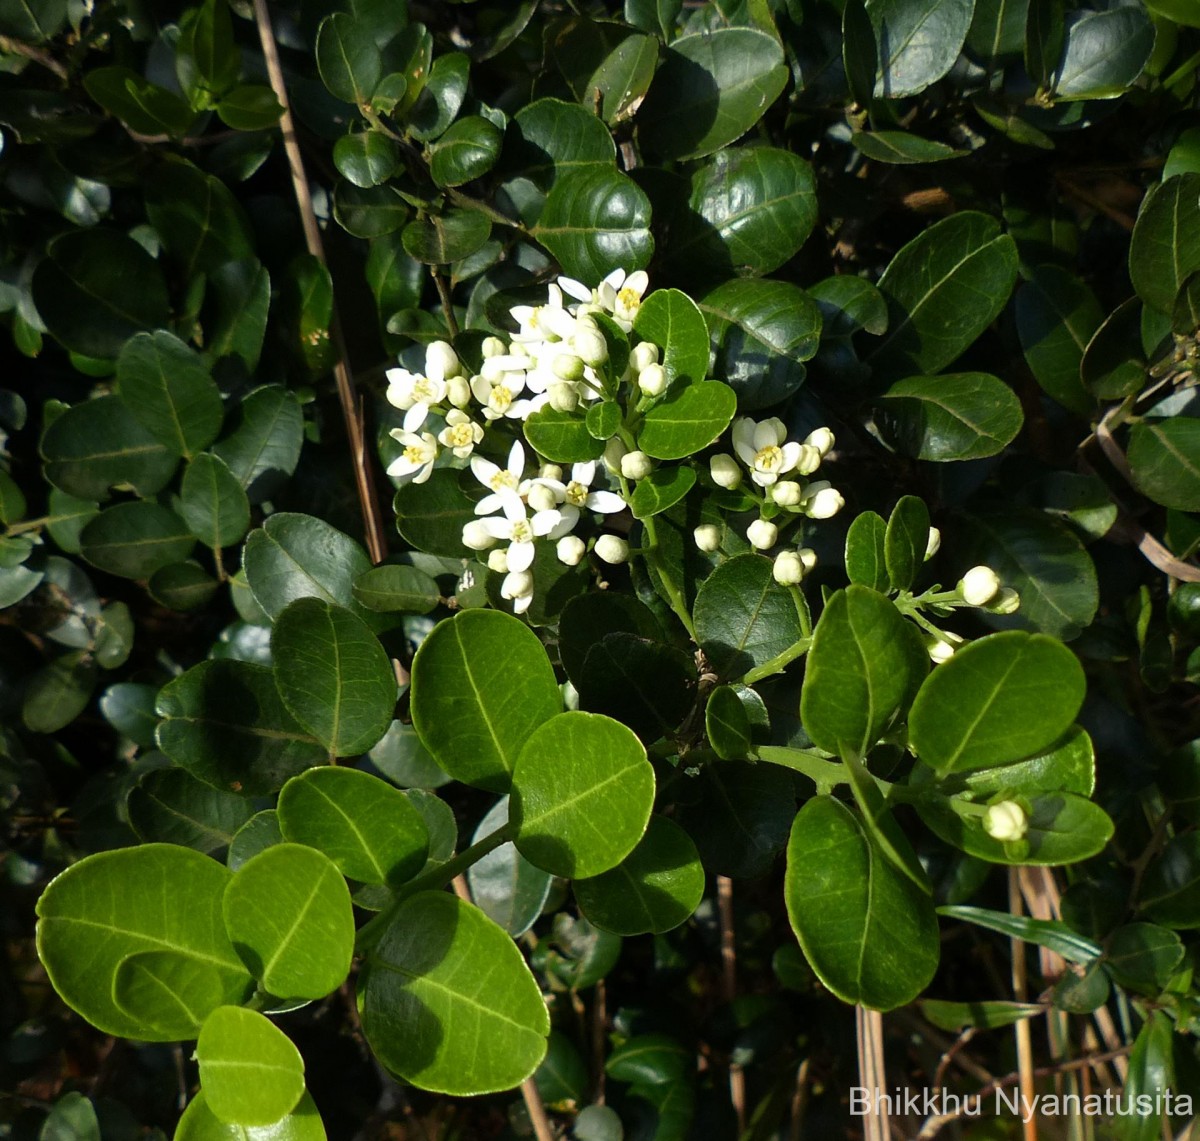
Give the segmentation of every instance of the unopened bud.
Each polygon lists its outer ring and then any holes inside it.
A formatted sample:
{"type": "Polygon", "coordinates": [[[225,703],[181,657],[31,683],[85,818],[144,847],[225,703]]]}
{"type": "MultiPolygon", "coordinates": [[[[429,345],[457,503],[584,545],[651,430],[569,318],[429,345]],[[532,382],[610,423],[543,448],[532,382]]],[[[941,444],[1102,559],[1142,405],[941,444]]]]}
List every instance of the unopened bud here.
{"type": "Polygon", "coordinates": [[[460,361],[454,349],[447,341],[434,341],[427,347],[425,355],[425,375],[432,380],[438,380],[447,379],[458,374],[461,370],[460,361]]]}
{"type": "Polygon", "coordinates": [[[718,549],[722,537],[721,528],[715,524],[703,524],[694,528],[693,537],[696,547],[703,552],[711,552],[718,549]]]}
{"type": "Polygon", "coordinates": [[[505,355],[508,351],[507,347],[502,339],[494,336],[489,336],[484,339],[481,345],[481,354],[485,359],[505,355]]]}
{"type": "Polygon", "coordinates": [[[508,574],[508,561],[506,549],[497,548],[489,552],[487,560],[487,564],[490,570],[503,574],[508,574]]]}
{"type": "Polygon", "coordinates": [[[561,466],[553,463],[547,463],[540,466],[538,474],[540,478],[550,480],[561,481],[563,474],[561,466]]]}
{"type": "Polygon", "coordinates": [[[939,529],[931,526],[929,530],[926,550],[924,556],[925,561],[932,559],[937,553],[940,548],[941,540],[941,534],[939,529]]]}
{"type": "Polygon", "coordinates": [[[605,562],[614,565],[618,565],[627,561],[629,556],[629,547],[627,542],[617,536],[609,534],[602,534],[596,541],[594,550],[597,556],[605,562]]]}
{"type": "Polygon", "coordinates": [[[714,483],[723,488],[733,490],[740,486],[743,479],[743,473],[742,469],[733,456],[722,453],[713,456],[710,460],[710,473],[714,483]]]}
{"type": "Polygon", "coordinates": [[[958,590],[965,603],[972,606],[981,607],[990,602],[1000,590],[1000,580],[991,568],[985,565],[980,565],[969,570],[958,583],[958,590]]]}
{"type": "Polygon", "coordinates": [[[799,505],[804,497],[804,489],[798,482],[791,480],[782,480],[768,487],[767,492],[772,501],[781,506],[790,507],[799,505]]]}
{"type": "Polygon", "coordinates": [[[660,395],[664,392],[667,386],[666,372],[660,364],[654,363],[639,372],[637,382],[639,389],[645,394],[652,397],[660,395]]]}
{"type": "Polygon", "coordinates": [[[795,467],[796,472],[803,476],[811,475],[819,468],[822,456],[818,450],[810,445],[801,444],[795,467]]]}
{"type": "Polygon", "coordinates": [[[1003,801],[989,807],[983,816],[983,826],[988,835],[1001,842],[1017,841],[1024,838],[1028,831],[1029,823],[1028,817],[1021,805],[1014,801],[1003,801]]]}
{"type": "Polygon", "coordinates": [[[821,520],[830,518],[838,513],[845,504],[843,496],[826,482],[811,484],[806,493],[803,509],[806,515],[812,519],[821,520]]]}
{"type": "Polygon", "coordinates": [[[554,361],[552,370],[557,377],[564,381],[578,381],[583,378],[585,366],[583,360],[577,355],[570,353],[560,353],[554,361]]]}
{"type": "Polygon", "coordinates": [[[616,474],[620,471],[621,460],[629,450],[619,437],[614,436],[607,442],[603,456],[604,465],[611,473],[616,474]]]}
{"type": "Polygon", "coordinates": [[[574,535],[567,535],[558,541],[556,548],[556,554],[560,562],[568,566],[577,566],[586,553],[586,546],[582,539],[574,535]]]}
{"type": "Polygon", "coordinates": [[[772,571],[775,581],[781,585],[788,586],[799,584],[803,579],[805,572],[805,568],[797,551],[785,551],[776,556],[773,562],[772,571]]]}
{"type": "Polygon", "coordinates": [[[807,446],[813,447],[819,454],[821,458],[825,457],[832,448],[835,442],[834,433],[827,427],[821,427],[812,432],[803,442],[807,446]]]}
{"type": "Polygon", "coordinates": [[[460,375],[449,378],[447,382],[447,398],[453,406],[462,409],[470,403],[472,395],[468,379],[460,375]]]}
{"type": "Polygon", "coordinates": [[[533,576],[528,570],[520,572],[511,572],[507,574],[501,585],[501,595],[505,600],[515,601],[532,595],[534,585],[533,576]]]}
{"type": "Polygon", "coordinates": [[[632,480],[640,480],[649,475],[653,469],[652,461],[646,453],[641,451],[632,451],[623,456],[620,462],[621,473],[624,478],[632,480]]]}
{"type": "Polygon", "coordinates": [[[633,347],[630,356],[630,367],[634,373],[640,373],[650,366],[659,363],[659,350],[658,346],[648,341],[644,341],[633,347]]]}
{"type": "Polygon", "coordinates": [[[608,346],[603,336],[598,330],[580,329],[573,338],[573,346],[576,353],[585,364],[594,368],[604,364],[608,358],[608,346]]]}
{"type": "Polygon", "coordinates": [[[462,543],[471,550],[480,551],[485,550],[493,546],[497,540],[490,533],[482,520],[472,520],[464,525],[462,533],[462,543]]]}
{"type": "Polygon", "coordinates": [[[1020,599],[1017,591],[1009,587],[1002,587],[987,605],[987,610],[991,613],[999,615],[1008,615],[1016,612],[1020,606],[1020,599]]]}
{"type": "Polygon", "coordinates": [[[576,385],[566,382],[550,384],[547,391],[550,405],[556,411],[566,413],[575,411],[579,403],[579,393],[576,385]]]}
{"type": "Polygon", "coordinates": [[[934,664],[942,664],[950,659],[955,652],[955,648],[951,643],[939,639],[933,642],[927,647],[930,658],[934,664]]]}
{"type": "Polygon", "coordinates": [[[797,553],[804,567],[806,573],[810,572],[817,566],[818,558],[816,551],[810,548],[800,548],[797,553]]]}
{"type": "Polygon", "coordinates": [[[748,526],[746,536],[751,545],[758,550],[765,550],[775,545],[778,537],[778,529],[776,525],[764,519],[757,519],[748,526]]]}
{"type": "Polygon", "coordinates": [[[529,490],[527,499],[529,507],[535,512],[539,512],[553,510],[558,504],[553,490],[544,484],[534,484],[529,490]]]}

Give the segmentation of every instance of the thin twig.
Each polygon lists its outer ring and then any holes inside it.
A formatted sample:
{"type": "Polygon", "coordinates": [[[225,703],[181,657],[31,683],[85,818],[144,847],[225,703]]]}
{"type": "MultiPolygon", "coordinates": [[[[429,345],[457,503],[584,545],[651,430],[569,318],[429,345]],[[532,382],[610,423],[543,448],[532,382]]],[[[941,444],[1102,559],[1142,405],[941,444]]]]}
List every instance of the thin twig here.
{"type": "Polygon", "coordinates": [[[810,1060],[807,1056],[798,1067],[795,1083],[795,1089],[791,1105],[788,1141],[800,1141],[805,1113],[807,1106],[809,1086],[808,1080],[810,1065],[810,1060]]]}
{"type": "Polygon", "coordinates": [[[454,312],[449,289],[444,277],[436,266],[431,266],[430,271],[438,291],[447,328],[452,339],[458,335],[459,329],[454,312]]]}
{"type": "Polygon", "coordinates": [[[543,1104],[541,1096],[534,1080],[531,1076],[521,1084],[521,1092],[537,1141],[554,1141],[554,1131],[543,1104]]]}
{"type": "MultiPolygon", "coordinates": [[[[361,403],[356,395],[335,301],[330,321],[330,334],[336,356],[333,371],[354,464],[356,487],[362,513],[367,549],[373,563],[380,563],[387,555],[386,533],[374,490],[371,466],[367,455],[361,403]]],[[[281,63],[274,37],[266,0],[253,0],[255,16],[271,86],[276,98],[283,108],[280,126],[307,248],[322,265],[326,265],[322,238],[318,227],[289,104],[281,63]]]]}
{"type": "Polygon", "coordinates": [[[856,1009],[856,1031],[858,1051],[859,1083],[868,1093],[867,1107],[863,1113],[864,1141],[890,1141],[891,1127],[886,1101],[876,1095],[887,1089],[882,1037],[882,1018],[880,1013],[858,1005],[856,1009]]]}
{"type": "Polygon", "coordinates": [[[0,35],[0,54],[17,54],[36,62],[64,81],[68,80],[69,76],[67,69],[45,50],[15,38],[0,35]]]}
{"type": "MultiPolygon", "coordinates": [[[[1022,1019],[1014,1026],[1018,1060],[1018,1072],[1022,1096],[1029,1104],[1033,1104],[1035,1094],[1030,1019],[1022,1019]]],[[[1012,983],[1014,999],[1023,1004],[1027,998],[1027,977],[1024,941],[1015,937],[1010,940],[1012,963],[1012,983]]],[[[1008,874],[1009,911],[1015,917],[1019,917],[1022,912],[1018,869],[1010,866],[1008,874]]],[[[1023,1123],[1023,1134],[1026,1141],[1037,1141],[1037,1126],[1032,1117],[1023,1123]]]]}
{"type": "MultiPolygon", "coordinates": [[[[723,999],[728,1004],[733,1004],[737,992],[736,947],[733,907],[733,882],[728,876],[717,876],[719,918],[721,933],[721,954],[723,974],[723,999]]],[[[746,1101],[744,1072],[739,1064],[731,1063],[729,1069],[730,1096],[736,1114],[739,1134],[745,1131],[746,1124],[746,1101]]]]}
{"type": "Polygon", "coordinates": [[[606,1091],[606,1068],[607,998],[607,990],[605,980],[600,978],[593,989],[592,1026],[592,1054],[595,1069],[593,1083],[593,1100],[595,1104],[605,1105],[606,1091]]]}

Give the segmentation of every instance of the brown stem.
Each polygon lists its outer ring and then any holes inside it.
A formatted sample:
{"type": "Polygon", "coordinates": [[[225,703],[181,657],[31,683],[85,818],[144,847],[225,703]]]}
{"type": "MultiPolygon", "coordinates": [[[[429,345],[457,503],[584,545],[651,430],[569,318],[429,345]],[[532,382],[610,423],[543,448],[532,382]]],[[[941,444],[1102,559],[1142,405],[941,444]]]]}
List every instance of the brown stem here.
{"type": "MultiPolygon", "coordinates": [[[[356,487],[362,513],[368,552],[374,564],[381,562],[387,554],[386,533],[374,491],[372,472],[367,453],[361,403],[355,392],[348,356],[335,303],[330,322],[330,333],[336,355],[333,371],[354,465],[356,487]]],[[[281,64],[272,29],[266,0],[253,0],[255,16],[271,86],[278,101],[284,109],[279,122],[308,251],[325,267],[326,260],[289,103],[281,64]]]]}
{"type": "MultiPolygon", "coordinates": [[[[1033,1104],[1035,1092],[1031,1034],[1029,1019],[1022,1019],[1014,1027],[1015,1032],[1021,1095],[1029,1104],[1033,1104]]],[[[1027,973],[1024,941],[1015,937],[1010,941],[1012,961],[1012,984],[1014,997],[1017,1002],[1025,1003],[1027,996],[1027,973]]],[[[1021,892],[1017,867],[1009,867],[1008,874],[1009,909],[1012,916],[1022,915],[1021,892]]],[[[1023,1123],[1023,1134],[1025,1141],[1037,1141],[1037,1127],[1032,1118],[1023,1123]]]]}
{"type": "MultiPolygon", "coordinates": [[[[733,884],[729,877],[717,876],[718,905],[721,935],[721,953],[723,973],[723,996],[726,1003],[732,1004],[737,994],[736,963],[736,943],[733,910],[733,884]]],[[[745,1077],[740,1065],[732,1063],[729,1068],[730,1097],[737,1117],[739,1135],[744,1132],[746,1125],[746,1102],[745,1077]]]]}
{"type": "Polygon", "coordinates": [[[531,1076],[521,1084],[521,1091],[534,1132],[537,1141],[554,1141],[554,1133],[539,1092],[534,1080],[531,1076]]]}

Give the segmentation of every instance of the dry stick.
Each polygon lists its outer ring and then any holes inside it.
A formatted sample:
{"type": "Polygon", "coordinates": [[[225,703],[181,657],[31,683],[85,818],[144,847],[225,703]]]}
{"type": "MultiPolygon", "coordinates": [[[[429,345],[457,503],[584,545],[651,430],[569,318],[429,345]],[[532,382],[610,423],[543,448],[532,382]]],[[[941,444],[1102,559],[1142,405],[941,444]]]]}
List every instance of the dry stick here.
{"type": "Polygon", "coordinates": [[[593,989],[592,1028],[592,1054],[595,1070],[593,1084],[593,1099],[595,1104],[604,1105],[606,1096],[606,1070],[605,1065],[607,1018],[607,990],[605,980],[600,978],[593,989]]]}
{"type": "MultiPolygon", "coordinates": [[[[737,986],[736,975],[736,944],[733,911],[733,884],[729,877],[717,876],[719,917],[721,933],[721,950],[724,1000],[731,1005],[736,997],[737,986]]],[[[745,1131],[746,1124],[745,1080],[742,1068],[739,1064],[731,1063],[729,1069],[730,1096],[736,1114],[739,1134],[745,1131]]]]}
{"type": "Polygon", "coordinates": [[[804,1117],[807,1106],[808,1094],[808,1080],[810,1065],[810,1060],[807,1056],[799,1066],[796,1077],[795,1088],[791,1106],[788,1139],[792,1141],[800,1141],[804,1117]]]}
{"type": "MultiPolygon", "coordinates": [[[[333,371],[354,464],[356,488],[362,513],[368,553],[375,564],[381,563],[387,552],[386,533],[375,496],[370,462],[367,456],[361,403],[356,395],[335,302],[330,322],[330,332],[336,355],[333,371]]],[[[325,267],[326,263],[321,235],[318,227],[289,104],[282,68],[271,24],[266,0],[253,0],[254,12],[271,86],[277,100],[283,106],[280,127],[308,251],[325,267]]]]}
{"type": "MultiPolygon", "coordinates": [[[[1035,1091],[1031,1036],[1029,1019],[1021,1019],[1015,1026],[1020,1093],[1026,1104],[1034,1104],[1035,1091]]],[[[1013,937],[1010,942],[1012,960],[1012,984],[1015,1000],[1023,1004],[1027,998],[1027,974],[1023,940],[1013,937]]],[[[1017,867],[1009,867],[1008,872],[1009,913],[1018,918],[1022,913],[1018,871],[1017,867]]],[[[1037,1141],[1037,1129],[1036,1122],[1031,1115],[1029,1121],[1023,1121],[1023,1134],[1026,1141],[1037,1141]]]]}
{"type": "Polygon", "coordinates": [[[534,1132],[537,1141],[554,1141],[554,1132],[534,1079],[530,1077],[521,1084],[521,1091],[534,1132]]]}
{"type": "Polygon", "coordinates": [[[885,1103],[875,1095],[886,1091],[886,1076],[883,1052],[882,1017],[879,1012],[857,1005],[856,1010],[856,1033],[858,1049],[859,1083],[868,1093],[867,1108],[864,1113],[864,1141],[890,1141],[891,1134],[890,1121],[885,1103]]]}

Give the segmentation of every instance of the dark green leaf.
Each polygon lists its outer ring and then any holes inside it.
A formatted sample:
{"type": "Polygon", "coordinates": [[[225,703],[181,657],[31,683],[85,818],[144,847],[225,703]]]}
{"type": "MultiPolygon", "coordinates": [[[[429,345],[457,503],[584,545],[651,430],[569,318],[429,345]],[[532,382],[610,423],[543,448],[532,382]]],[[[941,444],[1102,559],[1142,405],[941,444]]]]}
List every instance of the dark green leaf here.
{"type": "Polygon", "coordinates": [[[282,116],[283,109],[271,88],[258,84],[239,85],[224,95],[216,105],[217,115],[226,126],[238,131],[260,131],[275,126],[282,116]]]}
{"type": "Polygon", "coordinates": [[[1020,401],[1012,389],[997,377],[984,373],[952,373],[935,376],[916,376],[895,382],[883,396],[888,433],[903,453],[918,459],[943,462],[981,458],[997,454],[1016,438],[1024,422],[1020,401]]]}
{"type": "Polygon", "coordinates": [[[303,415],[296,397],[282,386],[268,386],[249,392],[232,418],[233,429],[210,450],[223,460],[246,491],[252,503],[257,503],[269,497],[296,468],[303,440],[303,415]]]}
{"type": "MultiPolygon", "coordinates": [[[[1187,278],[1200,269],[1200,173],[1184,173],[1152,187],[1143,200],[1130,244],[1129,255],[1130,278],[1139,296],[1149,305],[1165,313],[1172,312],[1177,297],[1187,278]]],[[[1097,16],[1122,14],[1118,11],[1111,13],[1094,13],[1097,16]]]]}
{"type": "Polygon", "coordinates": [[[590,108],[596,103],[600,117],[608,124],[614,124],[636,109],[650,84],[658,61],[658,45],[654,37],[638,34],[616,22],[598,22],[578,16],[560,25],[549,45],[549,53],[578,101],[590,108]]]}
{"type": "Polygon", "coordinates": [[[235,832],[252,816],[253,808],[246,799],[235,794],[222,791],[200,781],[183,769],[167,768],[149,772],[129,794],[127,805],[130,824],[143,842],[165,842],[192,848],[210,855],[227,848],[235,832]]]}
{"type": "Polygon", "coordinates": [[[316,59],[321,78],[327,89],[338,99],[361,106],[367,103],[382,75],[382,58],[369,27],[345,13],[337,12],[322,21],[316,41],[316,59]]]}
{"type": "Polygon", "coordinates": [[[737,398],[731,386],[717,381],[703,381],[679,389],[654,405],[645,415],[638,437],[638,447],[653,458],[667,460],[684,459],[704,449],[722,433],[732,420],[737,407],[737,398]]]}
{"type": "Polygon", "coordinates": [[[164,133],[176,136],[185,135],[195,118],[195,113],[180,96],[148,80],[126,66],[108,66],[93,69],[84,76],[83,85],[92,99],[132,130],[144,134],[156,135],[164,133]]]}
{"type": "Polygon", "coordinates": [[[249,223],[236,199],[221,180],[184,161],[169,161],[156,170],[147,182],[146,213],[168,252],[180,263],[188,276],[198,271],[209,272],[230,261],[253,258],[254,250],[249,223]]]}
{"type": "Polygon", "coordinates": [[[962,49],[973,17],[974,0],[867,0],[867,9],[879,48],[878,71],[874,91],[876,98],[897,99],[917,94],[947,74],[962,49]]]}
{"type": "Polygon", "coordinates": [[[194,560],[190,559],[159,568],[150,576],[147,587],[152,598],[162,606],[182,612],[196,609],[208,603],[216,593],[220,584],[204,567],[194,560]]]}
{"type": "Polygon", "coordinates": [[[250,258],[225,263],[208,273],[209,295],[213,311],[204,328],[207,334],[206,357],[210,364],[228,355],[237,355],[251,372],[257,366],[263,345],[271,296],[271,282],[269,273],[256,258],[250,258]]]}
{"type": "Polygon", "coordinates": [[[462,52],[451,52],[440,55],[434,61],[427,80],[410,112],[410,124],[413,135],[419,140],[426,141],[437,138],[453,123],[462,106],[468,88],[470,60],[462,52]]]}
{"type": "Polygon", "coordinates": [[[524,426],[524,435],[529,444],[545,459],[558,463],[573,463],[597,460],[604,452],[604,442],[588,431],[584,418],[577,413],[561,412],[547,405],[527,417],[524,426]]]}
{"type": "Polygon", "coordinates": [[[713,690],[705,707],[705,720],[706,734],[713,749],[719,757],[725,760],[743,760],[748,757],[751,747],[751,724],[745,705],[732,686],[720,686],[713,690]]]}
{"type": "Polygon", "coordinates": [[[1147,383],[1146,353],[1141,341],[1141,319],[1145,309],[1136,298],[1130,298],[1105,318],[1088,343],[1079,368],[1083,386],[1100,400],[1119,399],[1137,392],[1147,383]]]}
{"type": "Polygon", "coordinates": [[[436,470],[424,484],[408,483],[397,491],[394,502],[397,526],[404,539],[413,547],[427,553],[457,558],[469,557],[473,554],[462,542],[463,526],[475,518],[474,503],[461,489],[457,472],[450,470],[436,470]]]}
{"type": "Polygon", "coordinates": [[[902,131],[881,130],[870,132],[856,132],[851,139],[853,146],[868,158],[885,163],[902,165],[931,163],[961,157],[967,153],[935,140],[928,139],[902,131]]]}
{"type": "Polygon", "coordinates": [[[1061,58],[1064,39],[1064,0],[1027,0],[1028,4],[1025,34],[1024,58],[1027,72],[1040,87],[1048,89],[1061,58]]]}
{"type": "Polygon", "coordinates": [[[168,509],[150,501],[125,502],[105,509],[84,527],[80,536],[81,552],[85,560],[102,570],[126,578],[145,579],[161,568],[186,559],[195,545],[195,540],[179,517],[168,509]]]}
{"type": "Polygon", "coordinates": [[[589,712],[605,714],[629,726],[648,745],[677,729],[692,706],[696,676],[695,666],[689,655],[674,647],[623,632],[608,633],[589,649],[578,676],[579,707],[589,712]]]}
{"type": "Polygon", "coordinates": [[[71,723],[88,706],[96,678],[96,664],[89,652],[80,651],[61,655],[34,673],[26,683],[21,712],[24,725],[34,733],[53,733],[71,723]]]}
{"type": "Polygon", "coordinates": [[[1155,25],[1143,8],[1123,6],[1105,11],[1069,13],[1065,22],[1065,42],[1062,56],[1053,78],[1056,99],[1089,99],[1118,97],[1134,84],[1149,61],[1155,44],[1155,25]]]}
{"type": "Polygon", "coordinates": [[[559,176],[589,166],[611,169],[617,153],[611,135],[600,119],[580,106],[548,98],[538,100],[523,107],[512,119],[512,133],[506,143],[506,161],[535,183],[541,190],[548,191],[559,176]]]}
{"type": "Polygon", "coordinates": [[[666,510],[685,497],[697,481],[695,469],[686,466],[660,468],[654,471],[648,477],[637,481],[630,503],[634,516],[639,519],[645,519],[666,510]]]}
{"type": "Polygon", "coordinates": [[[420,614],[430,613],[441,602],[441,596],[437,583],[431,576],[413,566],[397,565],[386,565],[373,568],[358,578],[353,585],[353,597],[369,610],[386,612],[403,611],[420,614]]]}
{"type": "Polygon", "coordinates": [[[478,115],[459,118],[427,151],[431,175],[438,186],[458,186],[482,176],[494,166],[500,152],[502,133],[492,122],[478,115]]]}
{"type": "MultiPolygon", "coordinates": [[[[530,928],[541,913],[550,891],[552,876],[527,861],[510,841],[494,849],[467,869],[467,877],[472,899],[481,910],[511,936],[517,938],[530,928]]],[[[473,842],[478,842],[506,825],[509,817],[508,798],[503,796],[481,821],[473,837],[473,842]]]]}
{"type": "Polygon", "coordinates": [[[402,242],[407,253],[419,261],[432,264],[447,264],[463,259],[478,250],[487,240],[491,233],[491,223],[485,215],[473,210],[451,208],[440,214],[432,214],[406,225],[402,233],[402,242]]]}
{"type": "Polygon", "coordinates": [[[202,453],[186,467],[182,481],[179,508],[181,516],[195,537],[214,550],[230,547],[239,542],[249,528],[250,510],[245,490],[222,459],[211,453],[202,453]]]}
{"type": "Polygon", "coordinates": [[[1137,487],[1150,498],[1163,505],[1189,511],[1200,510],[1200,420],[1182,416],[1161,420],[1147,420],[1135,425],[1130,434],[1128,458],[1137,487]]]}
{"type": "Polygon", "coordinates": [[[846,538],[845,555],[846,571],[851,583],[867,587],[874,591],[885,593],[891,589],[891,581],[887,571],[885,546],[887,525],[881,516],[871,510],[858,514],[849,527],[846,538]]]}

